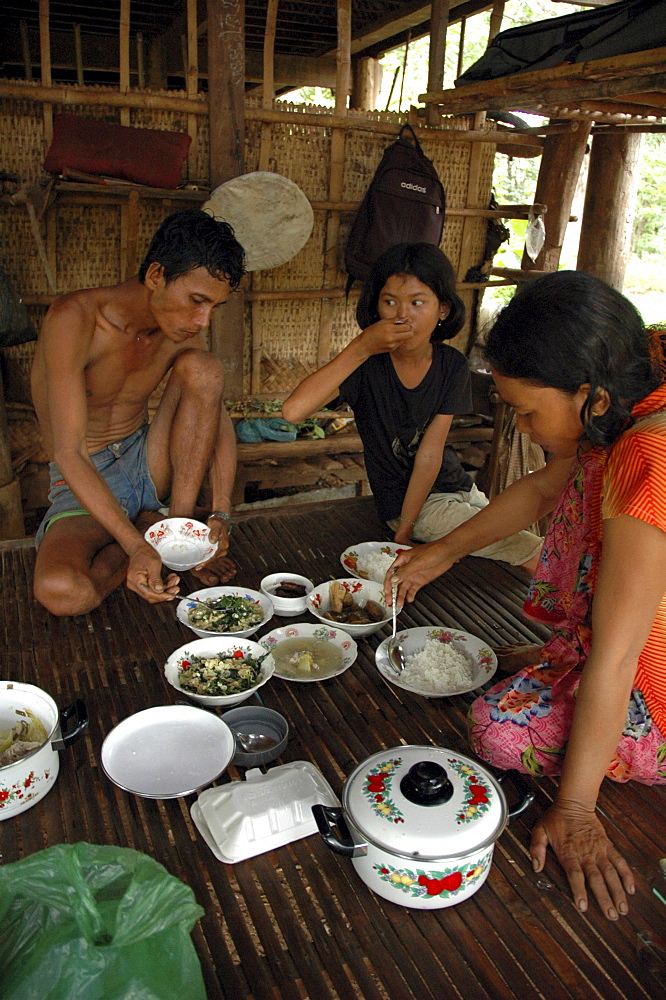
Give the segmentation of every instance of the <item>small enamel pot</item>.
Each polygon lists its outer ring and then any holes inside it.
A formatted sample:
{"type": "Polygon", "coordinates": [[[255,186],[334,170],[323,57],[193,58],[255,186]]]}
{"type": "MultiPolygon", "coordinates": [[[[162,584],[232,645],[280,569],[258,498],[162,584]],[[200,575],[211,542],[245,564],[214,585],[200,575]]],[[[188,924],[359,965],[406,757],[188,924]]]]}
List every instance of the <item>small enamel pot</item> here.
{"type": "Polygon", "coordinates": [[[70,745],[84,730],[89,722],[83,701],[78,701],[61,712],[52,697],[40,688],[33,685],[3,680],[0,684],[0,730],[11,729],[22,717],[27,708],[42,722],[48,735],[48,739],[26,756],[14,762],[0,767],[0,820],[14,816],[30,808],[46,795],[55,782],[59,769],[59,751],[70,745]]]}
{"type": "Polygon", "coordinates": [[[369,888],[386,899],[405,906],[422,909],[444,908],[467,899],[481,887],[488,876],[495,843],[510,818],[525,810],[534,799],[534,792],[526,788],[521,802],[510,812],[498,781],[476,761],[436,746],[402,746],[377,753],[358,766],[344,784],[341,809],[317,805],[312,807],[322,838],[333,851],[351,857],[354,868],[369,888]]]}

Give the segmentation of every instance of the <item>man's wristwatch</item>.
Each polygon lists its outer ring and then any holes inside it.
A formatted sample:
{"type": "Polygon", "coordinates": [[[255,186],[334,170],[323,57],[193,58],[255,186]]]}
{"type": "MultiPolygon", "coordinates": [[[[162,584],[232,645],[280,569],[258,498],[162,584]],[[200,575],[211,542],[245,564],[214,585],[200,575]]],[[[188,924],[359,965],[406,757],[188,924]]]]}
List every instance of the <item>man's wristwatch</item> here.
{"type": "Polygon", "coordinates": [[[227,529],[227,534],[230,535],[232,527],[230,516],[227,512],[220,510],[213,510],[209,516],[208,521],[212,518],[217,518],[222,520],[226,523],[227,529]]]}

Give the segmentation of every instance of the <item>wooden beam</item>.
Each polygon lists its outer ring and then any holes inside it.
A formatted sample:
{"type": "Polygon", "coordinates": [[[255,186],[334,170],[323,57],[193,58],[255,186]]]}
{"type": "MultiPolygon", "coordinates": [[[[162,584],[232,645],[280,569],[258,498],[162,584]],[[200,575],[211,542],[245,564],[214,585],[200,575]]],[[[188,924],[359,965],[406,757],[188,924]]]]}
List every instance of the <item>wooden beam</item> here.
{"type": "Polygon", "coordinates": [[[82,49],[81,30],[80,24],[75,23],[73,26],[75,50],[75,57],[77,80],[77,84],[82,86],[84,84],[83,63],[82,49]]]}
{"type": "Polygon", "coordinates": [[[622,292],[631,246],[631,238],[640,165],[642,136],[638,133],[609,135],[598,133],[593,137],[577,263],[577,269],[598,277],[622,292]]]}
{"type": "MultiPolygon", "coordinates": [[[[212,190],[223,182],[244,173],[244,145],[245,129],[244,106],[244,25],[245,21],[244,0],[207,0],[208,36],[208,56],[210,153],[209,151],[210,183],[212,190]]],[[[214,312],[210,330],[212,351],[222,360],[225,371],[225,392],[227,396],[240,397],[243,393],[244,319],[244,294],[240,291],[231,295],[224,309],[214,312]]]]}
{"type": "Polygon", "coordinates": [[[503,18],[505,6],[505,0],[494,0],[491,13],[489,27],[488,45],[490,45],[501,29],[501,23],[503,18]]]}
{"type": "Polygon", "coordinates": [[[145,56],[144,37],[142,32],[137,32],[136,35],[137,72],[137,82],[139,89],[144,89],[146,84],[145,67],[145,56]]]}

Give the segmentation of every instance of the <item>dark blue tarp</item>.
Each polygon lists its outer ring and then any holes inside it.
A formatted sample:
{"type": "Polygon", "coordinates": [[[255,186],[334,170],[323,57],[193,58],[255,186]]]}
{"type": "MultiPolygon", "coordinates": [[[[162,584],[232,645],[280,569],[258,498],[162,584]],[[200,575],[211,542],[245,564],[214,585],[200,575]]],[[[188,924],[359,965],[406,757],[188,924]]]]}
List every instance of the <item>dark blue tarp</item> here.
{"type": "Polygon", "coordinates": [[[455,81],[455,86],[488,80],[519,72],[543,69],[565,63],[574,63],[659,47],[666,45],[666,0],[622,0],[616,4],[545,20],[500,32],[483,55],[455,81]]]}

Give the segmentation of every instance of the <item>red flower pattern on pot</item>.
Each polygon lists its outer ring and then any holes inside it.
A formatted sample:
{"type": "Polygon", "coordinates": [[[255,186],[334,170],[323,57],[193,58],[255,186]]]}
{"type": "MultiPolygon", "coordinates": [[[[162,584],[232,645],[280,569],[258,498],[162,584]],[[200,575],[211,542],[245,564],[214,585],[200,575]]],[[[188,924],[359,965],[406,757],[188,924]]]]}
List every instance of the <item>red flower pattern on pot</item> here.
{"type": "Polygon", "coordinates": [[[462,807],[456,818],[457,824],[468,823],[474,821],[484,814],[490,807],[490,799],[491,789],[480,774],[472,767],[451,757],[448,762],[452,769],[456,771],[464,781],[462,807]]]}
{"type": "Polygon", "coordinates": [[[420,869],[396,868],[389,865],[374,864],[374,869],[380,880],[393,886],[397,891],[413,897],[437,898],[453,896],[465,892],[485,874],[490,864],[492,856],[492,848],[475,861],[439,871],[424,871],[420,869]]]}
{"type": "Polygon", "coordinates": [[[398,758],[383,762],[375,767],[366,775],[362,789],[364,796],[375,813],[391,822],[403,824],[404,820],[402,813],[390,797],[391,784],[394,772],[402,764],[402,759],[398,758]]]}

